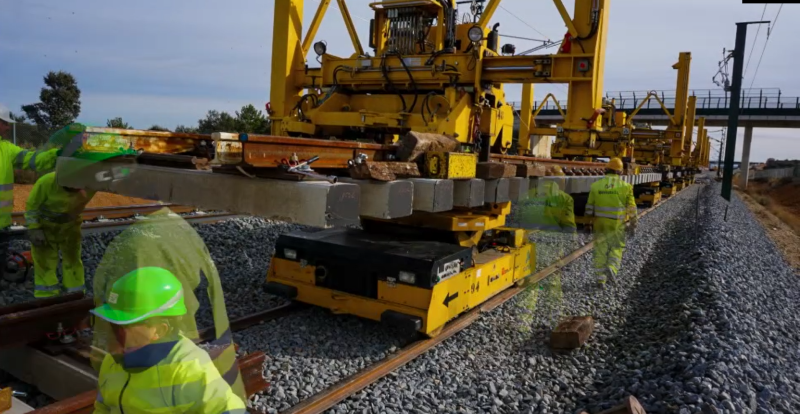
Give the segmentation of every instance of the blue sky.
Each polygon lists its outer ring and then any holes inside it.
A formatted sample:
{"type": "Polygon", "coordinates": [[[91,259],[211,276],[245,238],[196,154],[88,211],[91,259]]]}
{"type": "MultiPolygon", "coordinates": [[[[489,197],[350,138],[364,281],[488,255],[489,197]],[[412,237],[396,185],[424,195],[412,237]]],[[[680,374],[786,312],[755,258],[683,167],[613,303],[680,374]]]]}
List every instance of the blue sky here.
{"type": "MultiPolygon", "coordinates": [[[[91,0],[4,0],[0,21],[0,102],[19,113],[21,104],[36,102],[45,72],[62,69],[75,75],[82,91],[82,122],[104,124],[107,118],[120,116],[139,129],[157,124],[172,128],[179,124],[193,125],[210,109],[233,111],[250,102],[261,109],[268,100],[274,1],[239,0],[235,1],[189,0],[123,2],[91,0]]],[[[715,88],[711,81],[724,47],[733,48],[736,21],[759,20],[764,5],[741,5],[737,0],[676,0],[668,2],[649,0],[612,0],[605,73],[605,91],[674,89],[675,71],[670,68],[681,51],[693,52],[691,86],[696,89],[715,88]]],[[[800,38],[800,5],[786,5],[782,10],[755,78],[754,87],[780,87],[785,96],[800,96],[800,82],[795,74],[800,58],[782,51],[796,50],[796,39],[800,38]]],[[[549,0],[504,0],[492,20],[501,23],[500,32],[517,36],[560,39],[565,31],[554,5],[549,0]]],[[[755,131],[752,158],[800,158],[800,141],[795,130],[761,129],[755,131]]],[[[327,40],[330,54],[349,55],[352,48],[334,1],[316,38],[327,40]]],[[[363,43],[368,31],[369,0],[348,0],[348,5],[363,43]]],[[[762,28],[743,84],[750,86],[766,36],[762,28]]],[[[563,98],[564,86],[536,87],[538,99],[550,91],[563,98]]],[[[310,20],[318,4],[317,0],[305,0],[304,21],[310,20]]],[[[507,88],[509,100],[517,100],[521,89],[513,85],[507,88]]],[[[518,51],[533,47],[537,43],[515,40],[518,51]]],[[[773,19],[779,6],[768,6],[764,19],[773,19]]],[[[755,28],[750,31],[747,48],[753,47],[755,28]]],[[[571,10],[571,0],[564,3],[571,10]]]]}

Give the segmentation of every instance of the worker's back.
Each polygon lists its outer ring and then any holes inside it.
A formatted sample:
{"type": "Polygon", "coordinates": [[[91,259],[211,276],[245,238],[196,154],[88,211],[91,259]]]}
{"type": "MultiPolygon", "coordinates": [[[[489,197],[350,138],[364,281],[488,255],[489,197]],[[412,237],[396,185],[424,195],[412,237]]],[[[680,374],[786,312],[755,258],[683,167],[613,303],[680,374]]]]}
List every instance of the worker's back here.
{"type": "MultiPolygon", "coordinates": [[[[233,387],[236,394],[242,394],[242,383],[235,361],[235,353],[232,344],[222,288],[218,273],[205,244],[192,226],[166,207],[139,220],[124,231],[109,244],[102,260],[95,273],[93,286],[95,301],[99,306],[105,300],[113,283],[122,276],[135,269],[151,266],[167,269],[177,277],[184,286],[184,296],[190,317],[183,318],[178,330],[191,339],[197,339],[198,328],[214,327],[218,339],[210,344],[225,350],[213,359],[221,374],[233,387]],[[201,307],[201,301],[209,305],[201,307]]],[[[95,326],[95,336],[100,336],[98,332],[111,333],[99,321],[95,326]]]]}
{"type": "Polygon", "coordinates": [[[616,174],[608,174],[603,178],[592,184],[586,208],[586,215],[593,215],[598,218],[612,219],[624,221],[626,217],[626,213],[635,214],[635,203],[633,195],[633,187],[628,183],[624,181],[616,174]]]}

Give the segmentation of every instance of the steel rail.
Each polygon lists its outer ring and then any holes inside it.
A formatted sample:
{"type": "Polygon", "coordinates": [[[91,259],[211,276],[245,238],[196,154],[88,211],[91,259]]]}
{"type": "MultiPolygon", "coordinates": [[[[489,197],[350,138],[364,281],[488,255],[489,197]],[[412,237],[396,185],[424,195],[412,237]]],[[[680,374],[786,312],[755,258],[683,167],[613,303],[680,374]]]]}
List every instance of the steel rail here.
{"type": "MultiPolygon", "coordinates": [[[[525,286],[512,286],[491,298],[480,306],[469,311],[447,324],[438,336],[427,338],[416,341],[403,348],[398,352],[374,364],[369,367],[338,382],[327,389],[302,401],[282,414],[312,414],[321,413],[372,384],[416,358],[470,325],[479,318],[481,313],[490,311],[505,303],[524,290],[525,286]]],[[[594,240],[538,272],[524,279],[526,284],[539,282],[580,257],[594,248],[594,240]]],[[[641,218],[662,204],[662,202],[639,213],[637,217],[641,218]]]]}
{"type": "MultiPolygon", "coordinates": [[[[147,204],[120,206],[115,206],[86,208],[81,214],[82,221],[89,221],[102,218],[109,219],[113,219],[130,217],[139,214],[146,214],[160,210],[161,208],[168,207],[175,213],[186,213],[194,211],[194,207],[169,204],[162,204],[154,203],[152,204],[147,204]]],[[[20,226],[25,224],[24,212],[12,212],[12,222],[20,226]]]]}
{"type": "Polygon", "coordinates": [[[59,325],[69,327],[81,325],[88,315],[89,310],[93,308],[94,304],[91,298],[86,298],[83,293],[78,292],[54,298],[39,299],[23,303],[0,308],[0,349],[23,345],[42,339],[49,333],[56,332],[59,325]]]}

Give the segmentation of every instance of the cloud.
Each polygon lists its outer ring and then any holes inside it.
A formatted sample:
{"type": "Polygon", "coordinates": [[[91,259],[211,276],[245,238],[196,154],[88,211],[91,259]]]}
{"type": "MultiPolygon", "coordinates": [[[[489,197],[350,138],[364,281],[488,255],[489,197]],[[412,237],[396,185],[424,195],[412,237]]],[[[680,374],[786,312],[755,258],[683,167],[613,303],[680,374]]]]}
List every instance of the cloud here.
{"type": "MultiPolygon", "coordinates": [[[[273,27],[274,0],[240,0],[232,3],[209,0],[138,1],[134,2],[28,0],[5,2],[0,19],[0,101],[17,111],[20,105],[36,101],[44,73],[50,70],[67,70],[76,76],[83,93],[83,117],[104,122],[107,118],[121,116],[141,128],[157,123],[172,126],[182,122],[192,124],[210,109],[233,110],[249,102],[261,109],[269,97],[273,27]]],[[[691,88],[717,88],[710,80],[718,68],[724,47],[733,48],[736,21],[759,20],[763,5],[743,5],[726,0],[677,0],[670,2],[615,0],[611,2],[605,63],[604,92],[639,90],[674,90],[676,73],[671,67],[681,50],[693,53],[691,88]]],[[[798,7],[784,7],[768,42],[763,61],[760,56],[766,40],[766,28],[750,30],[746,48],[755,50],[745,77],[745,85],[780,87],[785,96],[800,96],[800,84],[795,75],[800,56],[784,51],[793,50],[800,31],[798,7]]],[[[505,34],[536,38],[561,39],[566,31],[554,4],[550,1],[504,0],[490,21],[500,23],[501,43],[515,43],[518,51],[539,45],[535,42],[501,37],[505,34]]],[[[330,53],[346,57],[352,53],[352,46],[336,4],[332,2],[315,39],[327,41],[330,53]]],[[[781,154],[798,145],[791,141],[792,131],[756,130],[756,136],[764,136],[753,147],[753,153],[781,154]]],[[[372,11],[366,6],[374,0],[350,0],[347,4],[362,43],[366,44],[372,11]]],[[[564,85],[537,85],[535,89],[538,100],[551,91],[562,100],[567,95],[564,85]]],[[[304,0],[303,21],[307,28],[320,1],[304,0]]],[[[521,89],[517,84],[506,86],[508,100],[519,100],[521,89]]],[[[778,5],[768,6],[764,18],[773,21],[778,5]]],[[[565,7],[571,11],[575,1],[565,0],[565,7]]]]}

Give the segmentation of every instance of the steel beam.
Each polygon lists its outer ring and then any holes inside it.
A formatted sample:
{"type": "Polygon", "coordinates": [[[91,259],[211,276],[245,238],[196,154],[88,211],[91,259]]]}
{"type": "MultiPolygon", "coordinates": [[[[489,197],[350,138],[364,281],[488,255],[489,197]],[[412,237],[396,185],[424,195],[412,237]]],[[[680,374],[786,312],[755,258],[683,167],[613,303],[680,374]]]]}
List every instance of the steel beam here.
{"type": "Polygon", "coordinates": [[[57,162],[58,181],[60,185],[115,193],[123,195],[192,206],[203,209],[227,211],[312,226],[325,227],[358,223],[359,213],[360,190],[358,185],[345,183],[305,182],[251,178],[241,176],[192,170],[184,170],[114,161],[94,162],[62,157],[57,162]]]}

